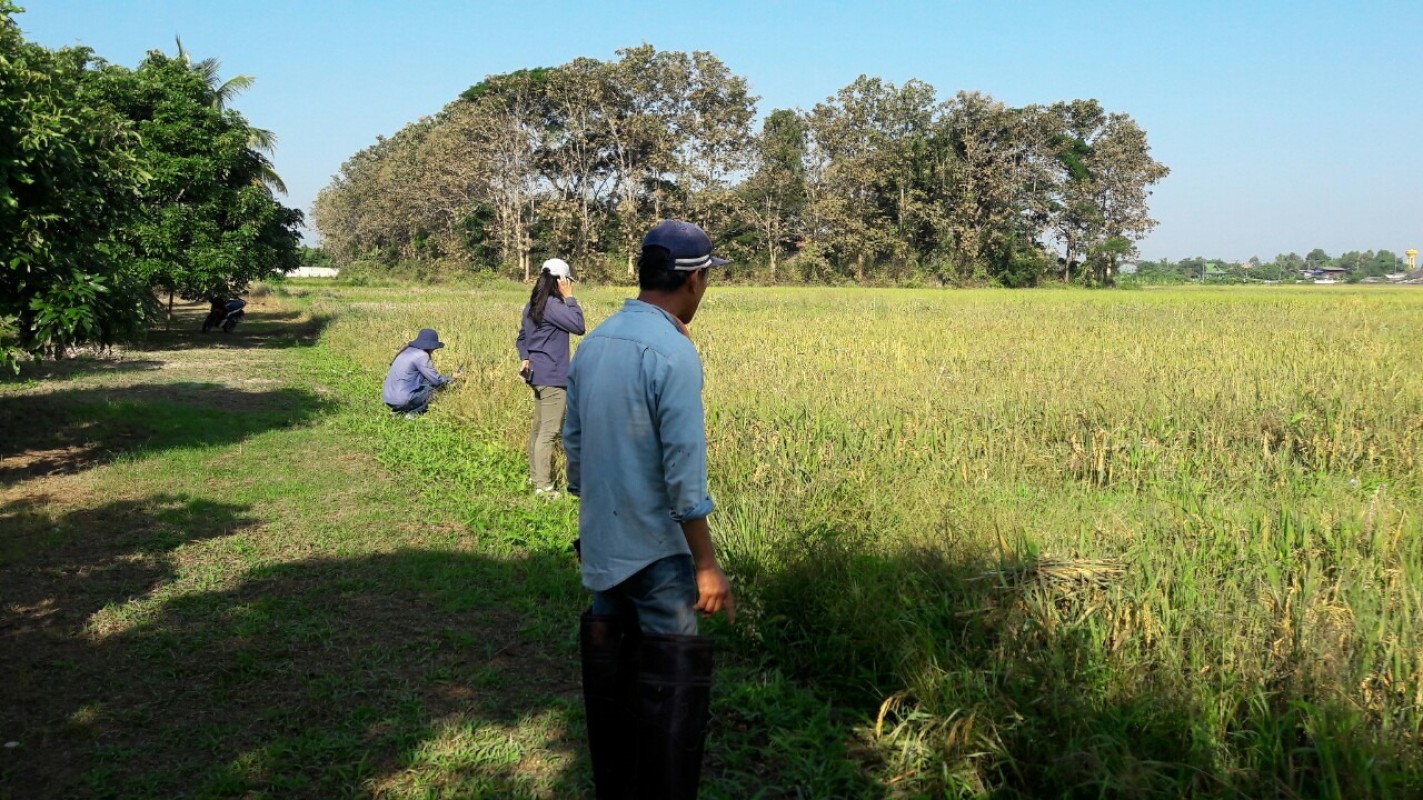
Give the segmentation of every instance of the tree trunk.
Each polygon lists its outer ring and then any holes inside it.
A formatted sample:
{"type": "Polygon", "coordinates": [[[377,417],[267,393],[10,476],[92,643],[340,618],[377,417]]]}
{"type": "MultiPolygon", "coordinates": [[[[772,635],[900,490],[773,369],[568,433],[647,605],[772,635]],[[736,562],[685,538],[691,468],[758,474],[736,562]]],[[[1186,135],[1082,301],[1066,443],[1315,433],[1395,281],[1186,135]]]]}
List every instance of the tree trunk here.
{"type": "Polygon", "coordinates": [[[168,297],[167,312],[167,319],[165,325],[165,331],[171,331],[173,316],[174,291],[170,289],[168,297]]]}

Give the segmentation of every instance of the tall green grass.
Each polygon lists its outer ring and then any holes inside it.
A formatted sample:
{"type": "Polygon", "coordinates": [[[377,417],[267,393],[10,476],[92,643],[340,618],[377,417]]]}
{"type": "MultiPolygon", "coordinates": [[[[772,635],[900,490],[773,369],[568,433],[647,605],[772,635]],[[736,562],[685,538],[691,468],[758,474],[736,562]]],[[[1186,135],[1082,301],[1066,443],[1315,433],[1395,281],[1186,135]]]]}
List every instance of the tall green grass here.
{"type": "MultiPolygon", "coordinates": [[[[862,714],[890,795],[1406,797],[1423,791],[1423,379],[1419,375],[1423,293],[1384,289],[1171,290],[1130,293],[713,289],[692,328],[705,364],[715,535],[738,584],[744,617],[733,633],[745,654],[760,654],[862,714]]],[[[438,399],[434,420],[460,436],[410,436],[391,462],[418,469],[444,491],[513,507],[520,494],[529,403],[512,347],[523,286],[474,289],[297,289],[316,312],[337,314],[325,342],[350,364],[347,391],[376,399],[379,381],[394,351],[421,327],[437,327],[449,346],[437,355],[441,368],[464,368],[468,381],[438,399]]],[[[596,289],[579,294],[592,325],[615,311],[626,290],[596,289]]],[[[538,546],[557,547],[573,535],[571,529],[513,533],[538,546]]]]}

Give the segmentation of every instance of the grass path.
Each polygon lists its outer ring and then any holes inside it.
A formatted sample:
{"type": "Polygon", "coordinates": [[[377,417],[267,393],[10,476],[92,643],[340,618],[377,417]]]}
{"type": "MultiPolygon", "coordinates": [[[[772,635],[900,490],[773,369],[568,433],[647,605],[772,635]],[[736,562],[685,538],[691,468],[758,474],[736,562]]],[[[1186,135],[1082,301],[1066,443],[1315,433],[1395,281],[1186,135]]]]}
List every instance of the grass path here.
{"type": "Polygon", "coordinates": [[[551,640],[507,601],[553,575],[573,581],[572,566],[527,557],[491,558],[460,524],[421,504],[418,491],[380,467],[342,428],[340,403],[312,379],[312,355],[305,351],[318,324],[271,307],[255,309],[238,333],[227,339],[191,333],[194,318],[118,360],[80,360],[32,371],[3,389],[0,596],[0,739],[19,744],[0,753],[0,794],[16,798],[87,796],[407,796],[435,789],[455,795],[576,795],[575,744],[565,730],[578,681],[567,641],[551,640]]]}
{"type": "MultiPolygon", "coordinates": [[[[318,343],[323,321],[286,307],[256,303],[233,336],[197,334],[200,307],[183,309],[173,331],[156,333],[145,345],[114,356],[47,364],[0,383],[0,744],[0,798],[101,797],[586,797],[573,619],[584,600],[573,561],[555,546],[521,546],[521,526],[535,539],[571,525],[572,509],[510,493],[472,517],[467,504],[444,502],[419,470],[402,468],[440,428],[438,414],[411,424],[409,441],[369,403],[342,392],[340,362],[318,343]]],[[[732,665],[719,688],[705,797],[868,796],[876,787],[844,752],[845,735],[826,705],[767,669],[732,665]]]]}

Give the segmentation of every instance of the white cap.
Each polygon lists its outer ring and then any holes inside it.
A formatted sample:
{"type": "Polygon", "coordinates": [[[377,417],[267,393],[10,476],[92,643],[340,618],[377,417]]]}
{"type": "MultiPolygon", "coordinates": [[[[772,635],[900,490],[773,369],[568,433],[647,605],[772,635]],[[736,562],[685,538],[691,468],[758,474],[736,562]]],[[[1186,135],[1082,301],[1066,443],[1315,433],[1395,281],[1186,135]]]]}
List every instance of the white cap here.
{"type": "Polygon", "coordinates": [[[547,272],[556,277],[571,279],[571,268],[563,259],[553,258],[545,261],[542,266],[542,271],[547,272]]]}

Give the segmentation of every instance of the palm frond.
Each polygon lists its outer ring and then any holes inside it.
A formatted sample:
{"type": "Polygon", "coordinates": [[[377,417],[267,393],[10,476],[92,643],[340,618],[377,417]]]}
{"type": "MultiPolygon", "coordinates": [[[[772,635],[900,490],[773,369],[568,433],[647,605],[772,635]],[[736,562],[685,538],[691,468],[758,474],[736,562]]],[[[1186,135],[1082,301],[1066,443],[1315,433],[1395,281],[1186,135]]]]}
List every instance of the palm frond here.
{"type": "Polygon", "coordinates": [[[270,190],[284,195],[288,195],[288,190],[283,181],[273,168],[269,166],[263,168],[256,182],[266,187],[270,190]]]}
{"type": "Polygon", "coordinates": [[[271,130],[251,127],[248,132],[248,148],[263,153],[273,153],[276,147],[278,139],[277,135],[271,130]]]}
{"type": "MultiPolygon", "coordinates": [[[[244,91],[251,87],[255,82],[255,77],[244,75],[238,75],[215,87],[213,104],[217,109],[225,108],[228,102],[244,91]]],[[[215,83],[216,78],[215,74],[213,82],[215,83]]]]}

